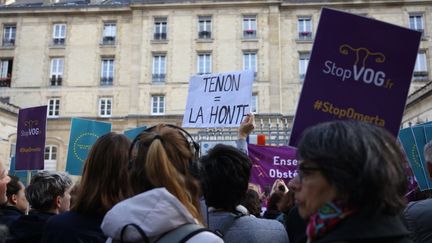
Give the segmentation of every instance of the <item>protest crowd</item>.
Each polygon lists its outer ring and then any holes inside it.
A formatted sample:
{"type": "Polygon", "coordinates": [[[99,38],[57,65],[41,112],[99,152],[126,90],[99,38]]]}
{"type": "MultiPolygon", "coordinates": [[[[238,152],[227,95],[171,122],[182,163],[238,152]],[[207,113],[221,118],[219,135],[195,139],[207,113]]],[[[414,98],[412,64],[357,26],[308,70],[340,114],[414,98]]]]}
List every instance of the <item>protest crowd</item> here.
{"type": "MultiPolygon", "coordinates": [[[[394,137],[382,128],[355,121],[335,121],[322,123],[307,129],[299,141],[297,155],[300,161],[297,175],[286,184],[283,180],[277,179],[267,197],[249,184],[252,165],[248,155],[246,138],[254,128],[254,115],[248,115],[240,125],[236,147],[220,144],[212,148],[206,155],[199,157],[199,147],[188,132],[180,127],[167,124],[159,124],[142,131],[132,142],[124,135],[111,132],[100,137],[92,147],[85,162],[81,179],[75,185],[66,173],[41,171],[34,175],[26,188],[16,176],[8,176],[5,165],[0,163],[0,219],[1,227],[0,242],[236,242],[432,242],[432,200],[427,191],[407,205],[407,177],[402,166],[404,155],[394,137]],[[264,200],[267,206],[267,211],[261,211],[264,200]]],[[[425,157],[432,158],[432,142],[425,145],[425,157]]]]}

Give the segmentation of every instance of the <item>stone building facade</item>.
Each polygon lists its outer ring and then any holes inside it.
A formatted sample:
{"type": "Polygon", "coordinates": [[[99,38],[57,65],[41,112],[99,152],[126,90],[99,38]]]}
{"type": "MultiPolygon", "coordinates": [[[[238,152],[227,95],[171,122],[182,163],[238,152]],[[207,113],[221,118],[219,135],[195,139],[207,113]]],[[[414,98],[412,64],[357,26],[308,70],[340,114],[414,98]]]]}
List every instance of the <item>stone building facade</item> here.
{"type": "MultiPolygon", "coordinates": [[[[70,119],[76,117],[112,122],[114,131],[119,132],[142,125],[151,125],[162,121],[181,125],[187,94],[190,75],[214,72],[222,72],[245,69],[254,69],[256,76],[253,86],[253,105],[259,117],[281,118],[290,122],[294,115],[322,7],[331,7],[419,30],[424,33],[412,82],[411,93],[425,85],[430,79],[429,69],[431,65],[430,50],[432,46],[432,1],[407,0],[401,1],[283,0],[236,0],[232,1],[180,0],[129,0],[37,2],[33,1],[6,1],[0,8],[0,22],[2,33],[0,48],[0,98],[21,108],[43,105],[48,105],[48,121],[46,159],[54,163],[57,170],[64,170],[69,137],[70,119]]],[[[16,135],[12,132],[6,137],[10,147],[15,143],[16,135]]]]}

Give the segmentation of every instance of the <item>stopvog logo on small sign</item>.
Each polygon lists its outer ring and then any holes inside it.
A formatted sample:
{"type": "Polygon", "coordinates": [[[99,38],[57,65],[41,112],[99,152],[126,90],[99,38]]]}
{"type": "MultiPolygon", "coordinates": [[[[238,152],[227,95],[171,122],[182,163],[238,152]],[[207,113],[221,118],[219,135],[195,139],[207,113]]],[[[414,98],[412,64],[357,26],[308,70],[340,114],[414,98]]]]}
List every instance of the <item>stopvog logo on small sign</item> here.
{"type": "Polygon", "coordinates": [[[215,127],[238,127],[244,118],[250,111],[250,105],[252,93],[252,85],[254,77],[253,71],[249,70],[242,71],[204,75],[198,76],[192,76],[190,80],[187,104],[183,121],[183,127],[194,127],[198,128],[215,127]]]}

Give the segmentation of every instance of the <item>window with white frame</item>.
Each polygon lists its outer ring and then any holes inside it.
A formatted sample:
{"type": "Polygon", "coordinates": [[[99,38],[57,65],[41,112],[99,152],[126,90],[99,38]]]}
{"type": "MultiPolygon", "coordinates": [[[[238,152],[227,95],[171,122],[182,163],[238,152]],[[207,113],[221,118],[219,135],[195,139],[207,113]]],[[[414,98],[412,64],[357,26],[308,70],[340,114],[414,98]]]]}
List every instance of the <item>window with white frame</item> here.
{"type": "Polygon", "coordinates": [[[12,70],[13,64],[13,60],[11,59],[0,59],[0,87],[9,87],[11,86],[12,70]]]}
{"type": "Polygon", "coordinates": [[[103,98],[99,98],[99,116],[102,117],[111,117],[112,115],[112,98],[110,97],[101,97],[103,98]]]}
{"type": "Polygon", "coordinates": [[[200,75],[204,74],[208,74],[212,72],[212,68],[211,67],[212,63],[211,58],[211,54],[209,53],[199,53],[198,56],[197,69],[197,73],[200,75]]]}
{"type": "Polygon", "coordinates": [[[152,98],[151,105],[151,114],[154,115],[161,115],[165,114],[165,96],[161,95],[152,95],[151,100],[152,98]]]}
{"type": "Polygon", "coordinates": [[[13,46],[15,45],[16,33],[16,25],[14,24],[7,24],[9,25],[4,25],[3,34],[3,43],[2,41],[3,46],[13,46]]]}
{"type": "Polygon", "coordinates": [[[64,58],[52,58],[51,60],[50,79],[50,85],[53,86],[58,86],[62,85],[62,81],[64,66],[64,58]]]}
{"type": "Polygon", "coordinates": [[[152,81],[155,82],[163,82],[165,81],[166,71],[166,58],[165,54],[154,54],[153,57],[152,77],[152,81]]]}
{"type": "Polygon", "coordinates": [[[308,40],[312,39],[312,18],[310,17],[298,17],[298,38],[301,40],[308,40]]]}
{"type": "Polygon", "coordinates": [[[254,73],[254,77],[256,77],[257,71],[257,52],[255,51],[246,51],[244,52],[243,53],[243,69],[246,70],[252,70],[254,73]]]}
{"type": "Polygon", "coordinates": [[[103,37],[102,44],[107,45],[111,45],[115,44],[116,38],[116,23],[114,22],[106,22],[104,23],[103,32],[103,37]]]}
{"type": "Polygon", "coordinates": [[[419,52],[418,52],[414,70],[414,79],[417,80],[424,80],[428,78],[428,73],[427,62],[426,53],[425,51],[421,51],[419,52]]]}
{"type": "Polygon", "coordinates": [[[255,39],[257,35],[257,19],[256,15],[245,15],[247,16],[243,16],[243,38],[248,39],[255,39]]]}
{"type": "Polygon", "coordinates": [[[65,45],[66,31],[66,24],[63,23],[53,24],[53,44],[56,45],[65,45]]]}
{"type": "Polygon", "coordinates": [[[302,81],[305,77],[306,73],[309,62],[310,57],[310,53],[308,52],[304,53],[299,53],[299,77],[302,81]]]}
{"type": "Polygon", "coordinates": [[[99,83],[103,86],[108,86],[113,85],[114,71],[115,66],[114,59],[115,58],[109,57],[107,58],[102,58],[101,67],[101,83],[99,83]]]}
{"type": "Polygon", "coordinates": [[[57,146],[53,145],[47,145],[45,146],[44,159],[44,170],[47,171],[56,171],[57,163],[57,156],[58,150],[57,146]]]}
{"type": "Polygon", "coordinates": [[[423,33],[424,32],[424,28],[423,15],[421,14],[410,14],[409,17],[409,28],[415,30],[419,31],[423,33]]]}
{"type": "Polygon", "coordinates": [[[199,16],[198,21],[199,27],[198,34],[198,38],[201,39],[211,39],[212,36],[210,35],[212,34],[211,27],[211,16],[199,16]]]}
{"type": "Polygon", "coordinates": [[[251,103],[250,112],[256,114],[258,111],[258,96],[257,94],[253,94],[252,97],[251,103]]]}
{"type": "Polygon", "coordinates": [[[60,99],[58,98],[52,98],[48,100],[48,112],[47,117],[54,118],[59,117],[60,101],[60,99]]]}
{"type": "Polygon", "coordinates": [[[166,40],[167,38],[167,18],[165,17],[159,17],[154,19],[154,40],[166,40]]]}

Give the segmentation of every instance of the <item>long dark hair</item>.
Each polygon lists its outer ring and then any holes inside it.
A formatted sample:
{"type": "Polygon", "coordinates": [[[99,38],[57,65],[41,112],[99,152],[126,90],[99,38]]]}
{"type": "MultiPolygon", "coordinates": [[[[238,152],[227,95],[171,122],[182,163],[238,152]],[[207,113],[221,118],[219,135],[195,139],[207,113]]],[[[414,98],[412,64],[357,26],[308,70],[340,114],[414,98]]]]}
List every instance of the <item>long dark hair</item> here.
{"type": "Polygon", "coordinates": [[[128,151],[130,143],[126,136],[112,132],[100,137],[92,147],[84,166],[82,177],[78,190],[76,199],[71,209],[84,214],[98,214],[103,215],[113,207],[117,203],[131,196],[131,191],[128,176],[128,151]]]}

